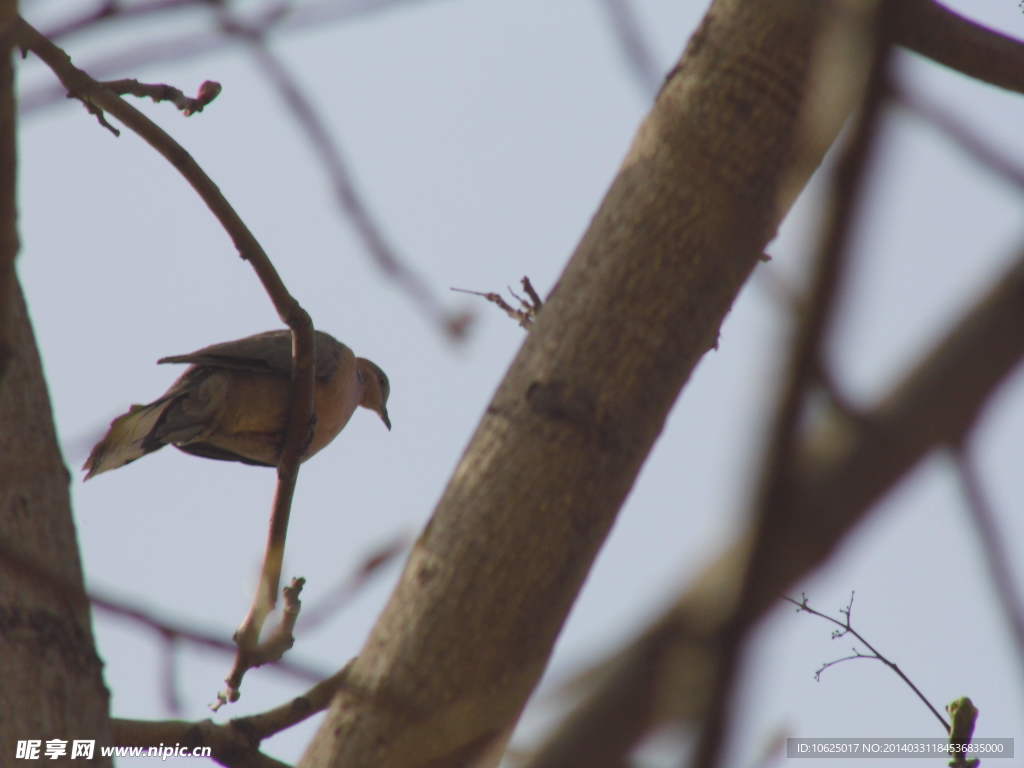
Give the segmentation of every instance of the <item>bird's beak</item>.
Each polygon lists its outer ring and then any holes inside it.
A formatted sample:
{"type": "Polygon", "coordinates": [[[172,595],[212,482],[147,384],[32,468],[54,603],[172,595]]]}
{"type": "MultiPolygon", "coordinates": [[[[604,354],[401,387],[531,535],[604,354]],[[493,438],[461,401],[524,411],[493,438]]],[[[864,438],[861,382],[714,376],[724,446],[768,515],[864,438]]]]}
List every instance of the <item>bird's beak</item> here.
{"type": "Polygon", "coordinates": [[[385,406],[381,406],[380,410],[378,412],[382,420],[389,431],[391,430],[391,423],[385,406]]]}

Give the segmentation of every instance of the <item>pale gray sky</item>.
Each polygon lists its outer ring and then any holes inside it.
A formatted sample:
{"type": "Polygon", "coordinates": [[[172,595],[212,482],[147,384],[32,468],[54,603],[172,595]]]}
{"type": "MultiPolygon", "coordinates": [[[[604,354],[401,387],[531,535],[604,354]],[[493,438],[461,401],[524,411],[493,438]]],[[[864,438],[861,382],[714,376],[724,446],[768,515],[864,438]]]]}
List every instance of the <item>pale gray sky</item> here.
{"type": "MultiPolygon", "coordinates": [[[[339,439],[303,467],[292,517],[285,574],[307,576],[307,606],[350,572],[368,551],[396,534],[421,528],[523,335],[515,324],[479,301],[446,292],[449,286],[496,291],[528,274],[543,296],[549,290],[600,200],[650,100],[628,72],[600,4],[592,0],[422,2],[283,37],[274,46],[309,91],[347,153],[362,190],[396,247],[450,307],[478,311],[470,341],[454,348],[371,263],[348,223],[338,216],[324,175],[272,89],[242,49],[120,73],[193,90],[205,78],[221,81],[225,92],[204,113],[185,120],[168,105],[138,104],[190,150],[244,217],[316,323],[383,367],[392,379],[391,434],[368,412],[358,412],[339,439]]],[[[112,416],[162,393],[177,371],[154,360],[280,325],[256,278],[189,187],[168,164],[128,131],[115,140],[74,102],[32,113],[21,123],[21,273],[44,358],[67,462],[77,468],[112,416]]],[[[516,743],[527,745],[549,725],[560,701],[549,696],[559,682],[634,633],[737,531],[761,449],[761,428],[774,388],[786,314],[757,280],[744,290],[723,328],[719,350],[706,357],[678,403],[576,606],[516,743]]],[[[911,116],[896,113],[889,120],[832,360],[853,397],[869,398],[880,391],[1020,247],[1021,198],[911,116]]],[[[1020,737],[1024,714],[1023,672],[994,601],[952,475],[935,457],[886,499],[825,570],[802,586],[817,607],[835,611],[856,590],[855,621],[872,642],[892,656],[938,706],[966,694],[981,708],[977,736],[1020,737]]],[[[275,476],[270,470],[198,459],[169,449],[72,489],[88,586],[228,637],[246,612],[261,555],[275,476]]],[[[779,726],[798,736],[941,736],[930,714],[886,668],[860,660],[812,677],[820,662],[849,653],[849,641],[829,641],[829,626],[781,606],[766,624],[750,666],[733,765],[748,765],[765,738],[779,726]]],[[[1015,377],[986,412],[978,446],[985,482],[1016,560],[1024,558],[1020,460],[1024,430],[1024,377],[1015,377]]],[[[166,718],[159,641],[133,625],[98,614],[95,621],[115,716],[166,718]]],[[[1024,101],[904,54],[900,74],[1023,163],[1024,101]]],[[[356,653],[398,575],[398,562],[330,623],[297,641],[292,656],[331,671],[356,653]]],[[[705,10],[705,3],[634,2],[655,59],[667,72],[705,10]]],[[[182,718],[202,719],[231,663],[227,657],[187,649],[178,657],[182,718]]],[[[193,16],[69,39],[66,47],[81,67],[98,55],[203,25],[193,16]]],[[[798,286],[811,239],[818,178],[769,249],[779,274],[798,286]]],[[[250,672],[240,701],[216,718],[267,710],[306,687],[272,670],[250,672]]],[[[1024,37],[1024,14],[1013,0],[949,3],[1009,33],[1024,37]]],[[[319,719],[264,743],[269,754],[294,762],[319,719]]],[[[24,66],[23,91],[32,91],[51,78],[31,59],[24,66]]],[[[656,749],[641,764],[666,765],[656,749]]]]}

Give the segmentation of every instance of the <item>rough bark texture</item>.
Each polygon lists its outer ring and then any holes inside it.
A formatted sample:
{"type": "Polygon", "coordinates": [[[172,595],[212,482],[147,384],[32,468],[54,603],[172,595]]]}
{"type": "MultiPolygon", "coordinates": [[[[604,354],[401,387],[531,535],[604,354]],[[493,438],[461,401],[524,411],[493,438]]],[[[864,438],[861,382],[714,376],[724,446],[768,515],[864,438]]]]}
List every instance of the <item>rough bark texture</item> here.
{"type": "MultiPolygon", "coordinates": [[[[82,590],[82,576],[68,490],[69,477],[58,449],[47,390],[25,304],[12,270],[0,296],[1,338],[6,342],[0,352],[5,359],[0,374],[0,546],[22,559],[38,563],[72,588],[63,593],[7,558],[0,560],[0,765],[13,765],[17,739],[95,739],[98,745],[110,745],[107,691],[102,680],[102,666],[94,648],[87,602],[72,595],[82,590]]],[[[14,200],[15,178],[15,114],[10,57],[4,52],[0,66],[0,247],[0,265],[12,267],[18,244],[14,200]]],[[[13,9],[6,6],[2,29],[14,16],[13,9]]],[[[89,765],[110,765],[110,761],[97,759],[89,765]]]]}
{"type": "MultiPolygon", "coordinates": [[[[0,727],[0,765],[12,759],[17,739],[94,739],[98,745],[109,745],[108,694],[102,679],[102,664],[95,651],[87,602],[73,597],[74,592],[55,588],[7,561],[0,571],[0,727]]],[[[59,453],[45,381],[20,290],[15,283],[9,329],[13,352],[0,391],[0,532],[0,544],[46,568],[67,585],[82,590],[82,574],[68,491],[69,476],[59,453]]]]}
{"type": "Polygon", "coordinates": [[[412,552],[399,584],[352,669],[351,684],[338,695],[302,766],[427,766],[484,764],[488,748],[505,737],[542,673],[565,618],[678,393],[703,354],[715,345],[720,325],[784,212],[776,192],[791,153],[815,34],[818,0],[762,2],[716,1],[641,128],[621,170],[485,414],[426,529],[412,552]]]}

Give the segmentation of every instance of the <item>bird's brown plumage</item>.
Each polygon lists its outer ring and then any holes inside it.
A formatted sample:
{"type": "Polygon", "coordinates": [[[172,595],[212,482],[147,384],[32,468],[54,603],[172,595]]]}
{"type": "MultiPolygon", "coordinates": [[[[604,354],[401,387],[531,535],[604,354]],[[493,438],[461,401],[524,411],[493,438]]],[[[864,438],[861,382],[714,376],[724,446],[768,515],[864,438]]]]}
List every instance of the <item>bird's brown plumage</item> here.
{"type": "MultiPolygon", "coordinates": [[[[282,330],[263,333],[229,342],[212,345],[188,354],[160,358],[159,363],[186,363],[190,366],[161,397],[147,405],[136,405],[113,421],[106,436],[94,448],[84,466],[88,477],[123,465],[169,444],[193,455],[260,465],[276,465],[280,455],[289,407],[291,362],[291,332],[282,330]]],[[[372,361],[355,357],[349,348],[326,333],[317,331],[314,401],[315,420],[312,437],[302,459],[309,458],[336,437],[359,405],[376,411],[390,430],[386,406],[390,388],[386,375],[372,361]]]]}

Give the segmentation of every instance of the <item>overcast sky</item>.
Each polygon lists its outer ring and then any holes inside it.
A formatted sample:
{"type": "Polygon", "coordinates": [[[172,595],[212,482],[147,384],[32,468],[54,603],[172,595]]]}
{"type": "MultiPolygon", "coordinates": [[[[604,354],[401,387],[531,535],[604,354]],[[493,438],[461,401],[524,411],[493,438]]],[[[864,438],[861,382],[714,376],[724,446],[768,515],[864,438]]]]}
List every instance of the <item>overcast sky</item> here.
{"type": "MultiPolygon", "coordinates": [[[[206,78],[222,82],[225,91],[203,114],[184,119],[170,105],[135,101],[195,156],[247,222],[315,323],[388,371],[392,386],[390,434],[368,410],[357,413],[338,440],[303,467],[293,510],[285,574],[306,576],[305,604],[311,607],[377,546],[422,528],[524,333],[492,307],[447,289],[500,290],[528,274],[542,295],[548,293],[607,187],[652,97],[626,63],[601,1],[447,2],[423,0],[279,36],[273,45],[313,100],[344,150],[363,195],[394,247],[450,311],[473,310],[477,319],[466,342],[453,345],[426,314],[372,264],[349,222],[339,214],[317,159],[252,58],[236,45],[191,60],[156,62],[117,73],[194,90],[206,78]]],[[[161,394],[179,371],[155,360],[281,325],[257,280],[195,194],[167,163],[127,130],[116,140],[75,102],[32,110],[21,123],[21,275],[43,357],[66,460],[76,470],[113,416],[161,394]]],[[[757,275],[729,313],[718,349],[703,360],[676,407],[585,587],[514,744],[526,748],[556,720],[559,684],[636,633],[740,528],[762,450],[762,427],[775,387],[788,314],[757,275]]],[[[952,321],[1021,246],[1021,197],[917,119],[897,111],[889,114],[831,358],[851,397],[869,403],[952,321]]],[[[967,694],[981,710],[976,736],[1019,738],[1024,717],[1024,669],[998,609],[952,473],[937,455],[885,499],[826,569],[800,586],[818,608],[835,612],[855,589],[854,621],[871,642],[892,657],[938,707],[967,694]]],[[[228,638],[249,607],[276,475],[270,470],[199,459],[168,449],[83,485],[77,472],[71,489],[88,587],[228,638]]],[[[932,716],[894,675],[877,662],[851,661],[812,679],[820,663],[851,652],[849,640],[830,641],[828,625],[781,606],[764,625],[749,664],[731,765],[749,765],[772,733],[811,737],[943,736],[932,716]]],[[[1024,375],[1006,384],[983,416],[976,451],[1006,544],[1017,562],[1024,558],[1022,451],[1024,375]]],[[[115,717],[167,718],[160,639],[135,625],[97,613],[95,625],[115,717]]],[[[901,82],[941,103],[1022,164],[1023,101],[904,53],[899,60],[901,82]]],[[[357,652],[399,574],[401,557],[326,625],[298,636],[291,658],[331,672],[357,652]]],[[[110,54],[209,28],[204,14],[110,26],[66,40],[67,51],[86,69],[110,54]]],[[[645,0],[633,3],[658,73],[671,68],[707,4],[645,0]]],[[[181,718],[204,719],[232,660],[185,646],[176,659],[181,718]]],[[[800,287],[822,180],[820,173],[769,248],[775,277],[800,287]]],[[[241,701],[216,716],[219,720],[265,710],[304,690],[304,683],[266,668],[247,675],[241,701]]],[[[963,0],[948,4],[1022,38],[1024,15],[1014,0],[963,0]]],[[[265,743],[267,753],[295,762],[320,720],[316,718],[265,743]]],[[[53,84],[51,74],[29,59],[20,83],[27,100],[53,84]]],[[[44,2],[25,9],[43,27],[72,4],[44,2]]],[[[652,747],[636,765],[666,766],[665,750],[652,747]]]]}

